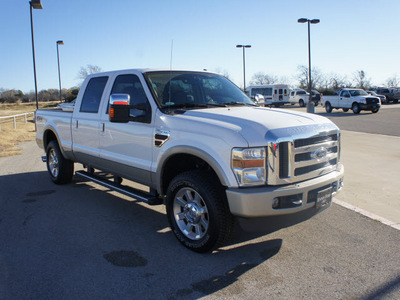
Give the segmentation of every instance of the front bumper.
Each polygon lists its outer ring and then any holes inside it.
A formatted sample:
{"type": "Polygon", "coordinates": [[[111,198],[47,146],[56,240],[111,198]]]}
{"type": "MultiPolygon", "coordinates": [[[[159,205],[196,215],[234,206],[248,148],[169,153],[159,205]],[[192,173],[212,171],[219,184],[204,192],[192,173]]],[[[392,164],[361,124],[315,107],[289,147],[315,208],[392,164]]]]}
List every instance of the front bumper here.
{"type": "Polygon", "coordinates": [[[319,191],[324,190],[328,188],[332,188],[332,196],[339,192],[343,185],[344,169],[343,165],[339,164],[338,169],[328,174],[309,180],[294,184],[282,186],[271,186],[252,188],[227,188],[226,193],[231,213],[236,216],[245,217],[261,217],[290,214],[299,212],[312,207],[316,207],[316,196],[319,191]],[[275,207],[278,200],[285,204],[280,207],[275,207]]]}

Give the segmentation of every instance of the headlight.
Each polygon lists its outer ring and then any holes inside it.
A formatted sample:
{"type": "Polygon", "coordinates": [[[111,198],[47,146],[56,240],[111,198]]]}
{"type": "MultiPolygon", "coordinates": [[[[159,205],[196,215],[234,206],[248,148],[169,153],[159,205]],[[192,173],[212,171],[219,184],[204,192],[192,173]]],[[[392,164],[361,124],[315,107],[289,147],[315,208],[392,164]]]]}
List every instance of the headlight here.
{"type": "Polygon", "coordinates": [[[266,178],[266,171],[265,164],[266,152],[265,148],[242,148],[238,149],[232,149],[232,168],[238,182],[240,186],[250,186],[261,185],[265,184],[266,178]]]}

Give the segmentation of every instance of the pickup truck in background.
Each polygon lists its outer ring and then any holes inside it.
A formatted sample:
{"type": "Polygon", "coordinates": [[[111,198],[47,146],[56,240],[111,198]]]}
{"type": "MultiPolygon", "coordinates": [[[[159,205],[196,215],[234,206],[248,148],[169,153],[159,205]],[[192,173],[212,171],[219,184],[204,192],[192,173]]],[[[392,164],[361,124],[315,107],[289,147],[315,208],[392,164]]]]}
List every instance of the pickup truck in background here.
{"type": "Polygon", "coordinates": [[[333,109],[342,109],[345,113],[351,108],[354,114],[359,114],[363,110],[368,110],[373,113],[377,113],[381,106],[381,102],[379,97],[372,96],[363,90],[361,89],[346,88],[340,90],[338,96],[322,96],[322,104],[325,108],[327,113],[331,113],[333,109]]]}
{"type": "Polygon", "coordinates": [[[75,103],[66,109],[40,110],[36,111],[37,143],[45,152],[43,159],[46,163],[50,179],[57,184],[70,183],[74,175],[107,187],[152,205],[165,204],[169,224],[177,239],[186,247],[196,252],[206,252],[222,245],[228,241],[233,231],[236,217],[248,218],[287,215],[308,209],[317,212],[330,206],[332,197],[342,189],[344,169],[340,161],[341,145],[339,129],[329,119],[316,115],[258,107],[229,80],[214,73],[195,71],[133,69],[88,75],[83,83],[75,103]],[[85,169],[74,172],[75,163],[81,163],[85,169]],[[140,183],[140,188],[132,183],[140,183]]]}
{"type": "Polygon", "coordinates": [[[299,104],[300,107],[305,107],[308,102],[309,97],[309,93],[302,89],[294,89],[296,90],[292,90],[289,95],[289,101],[292,105],[299,104]]]}

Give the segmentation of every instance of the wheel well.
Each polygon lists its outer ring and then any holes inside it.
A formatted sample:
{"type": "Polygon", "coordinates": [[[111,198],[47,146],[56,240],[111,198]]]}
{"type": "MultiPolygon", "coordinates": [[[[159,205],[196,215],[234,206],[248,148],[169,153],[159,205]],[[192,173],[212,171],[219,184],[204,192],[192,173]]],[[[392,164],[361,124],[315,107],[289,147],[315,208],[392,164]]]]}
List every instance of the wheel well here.
{"type": "Polygon", "coordinates": [[[166,194],[168,186],[172,179],[182,172],[193,170],[203,170],[207,172],[212,179],[219,183],[219,179],[216,173],[208,163],[202,159],[196,156],[188,154],[176,154],[169,158],[167,162],[164,164],[163,171],[161,179],[161,193],[166,194]]]}
{"type": "Polygon", "coordinates": [[[57,137],[56,137],[55,133],[51,130],[46,130],[44,134],[43,141],[44,148],[46,151],[47,146],[50,142],[54,140],[58,143],[57,137]]]}

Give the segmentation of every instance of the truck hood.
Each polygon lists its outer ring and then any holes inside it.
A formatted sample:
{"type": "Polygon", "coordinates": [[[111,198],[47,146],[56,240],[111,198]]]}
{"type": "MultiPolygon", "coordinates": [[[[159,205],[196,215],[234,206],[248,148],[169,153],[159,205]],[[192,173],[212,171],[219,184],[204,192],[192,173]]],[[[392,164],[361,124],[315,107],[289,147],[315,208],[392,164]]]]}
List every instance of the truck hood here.
{"type": "Polygon", "coordinates": [[[176,117],[186,119],[195,122],[204,123],[204,127],[199,124],[198,128],[206,134],[211,134],[207,131],[204,131],[205,127],[209,130],[208,126],[213,125],[236,131],[248,142],[249,146],[265,145],[265,137],[268,132],[279,129],[296,128],[293,132],[298,132],[299,127],[309,127],[313,125],[319,128],[325,124],[330,128],[337,128],[329,119],[313,114],[303,113],[295,111],[257,107],[229,107],[227,108],[217,108],[193,110],[188,110],[183,114],[176,117]]]}

